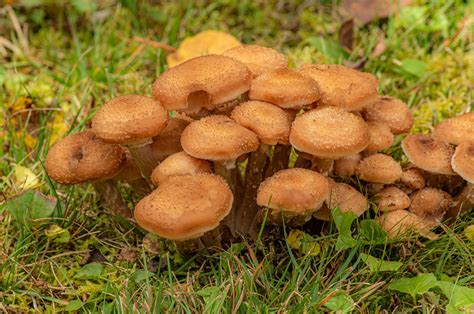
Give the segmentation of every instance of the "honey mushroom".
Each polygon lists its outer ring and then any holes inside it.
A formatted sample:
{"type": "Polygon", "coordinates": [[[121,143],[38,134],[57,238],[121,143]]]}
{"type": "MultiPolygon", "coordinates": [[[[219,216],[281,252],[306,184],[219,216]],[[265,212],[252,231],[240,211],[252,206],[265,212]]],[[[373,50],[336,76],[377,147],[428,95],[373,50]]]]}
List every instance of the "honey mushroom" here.
{"type": "Polygon", "coordinates": [[[406,193],[400,189],[394,186],[387,186],[378,192],[376,196],[376,204],[378,209],[386,212],[406,209],[410,207],[411,201],[410,197],[406,193]]]}
{"type": "Polygon", "coordinates": [[[415,192],[410,196],[411,202],[409,209],[409,211],[415,214],[423,219],[428,226],[433,227],[437,226],[440,223],[449,207],[451,206],[452,202],[452,198],[450,194],[441,190],[432,188],[424,188],[415,192]]]}
{"type": "Polygon", "coordinates": [[[362,155],[360,154],[356,154],[352,155],[349,155],[338,159],[334,161],[333,168],[333,174],[336,176],[351,176],[355,175],[356,170],[357,166],[362,159],[362,155]]]}
{"type": "Polygon", "coordinates": [[[393,211],[385,212],[381,215],[375,218],[376,222],[387,232],[388,237],[392,240],[401,240],[408,236],[412,233],[416,233],[425,237],[429,239],[433,240],[437,238],[436,234],[430,231],[430,227],[427,225],[425,220],[417,216],[417,215],[406,210],[395,210],[393,211]]]}
{"type": "Polygon", "coordinates": [[[363,159],[358,165],[356,169],[356,174],[363,180],[369,182],[383,184],[392,184],[399,180],[402,176],[402,169],[398,162],[388,155],[377,153],[378,154],[371,155],[363,159]]]}
{"type": "Polygon", "coordinates": [[[179,252],[185,255],[192,253],[213,245],[219,246],[219,232],[218,227],[220,223],[231,211],[233,200],[233,194],[225,181],[219,176],[212,174],[199,174],[195,175],[174,176],[169,178],[159,185],[157,189],[140,201],[135,208],[134,216],[139,226],[150,232],[167,239],[173,240],[179,252]]]}
{"type": "Polygon", "coordinates": [[[125,152],[119,145],[107,143],[98,138],[92,131],[88,130],[70,135],[59,141],[49,150],[45,163],[47,172],[50,177],[59,183],[69,185],[90,182],[105,205],[116,214],[126,217],[130,217],[130,213],[114,183],[111,179],[118,174],[125,164],[126,160],[126,156],[125,152]]]}
{"type": "Polygon", "coordinates": [[[364,108],[362,112],[364,119],[369,122],[377,122],[388,126],[392,133],[396,135],[406,133],[410,130],[413,124],[413,114],[406,104],[400,100],[392,97],[382,96],[378,100],[364,108]]]}
{"type": "MultiPolygon", "coordinates": [[[[466,141],[457,146],[454,153],[451,161],[451,165],[454,171],[458,174],[465,180],[471,184],[474,184],[474,141],[466,141]]],[[[474,132],[474,129],[470,131],[474,132]]]]}
{"type": "Polygon", "coordinates": [[[445,142],[455,145],[459,145],[464,142],[469,141],[474,141],[474,112],[469,112],[446,120],[442,122],[435,126],[432,133],[433,137],[445,142]]]}
{"type": "Polygon", "coordinates": [[[415,167],[414,167],[409,168],[404,170],[401,179],[400,177],[400,182],[408,188],[410,189],[417,190],[424,188],[426,184],[423,174],[421,170],[415,167]]]}
{"type": "Polygon", "coordinates": [[[182,151],[182,147],[180,141],[181,135],[184,130],[193,120],[189,118],[182,115],[176,115],[168,120],[167,126],[163,129],[161,133],[154,137],[153,136],[153,141],[150,145],[154,156],[156,160],[160,162],[169,156],[176,153],[182,151]]]}
{"type": "Polygon", "coordinates": [[[394,141],[394,138],[389,127],[387,125],[377,122],[367,122],[369,133],[370,140],[368,145],[365,151],[370,154],[376,152],[386,149],[392,146],[394,141]]]}

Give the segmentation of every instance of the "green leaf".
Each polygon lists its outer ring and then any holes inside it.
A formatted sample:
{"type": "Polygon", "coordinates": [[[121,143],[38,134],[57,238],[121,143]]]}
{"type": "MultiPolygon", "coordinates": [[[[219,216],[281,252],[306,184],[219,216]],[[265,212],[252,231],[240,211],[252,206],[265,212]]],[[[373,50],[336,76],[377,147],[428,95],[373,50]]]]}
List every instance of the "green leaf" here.
{"type": "Polygon", "coordinates": [[[75,278],[84,280],[88,279],[95,280],[99,278],[102,272],[103,268],[102,264],[96,263],[91,263],[82,267],[75,276],[75,278]]]}
{"type": "Polygon", "coordinates": [[[452,310],[447,312],[455,312],[460,310],[469,313],[468,309],[474,310],[474,289],[457,285],[453,283],[445,281],[439,281],[438,285],[441,290],[446,296],[449,300],[449,304],[452,310]]]}
{"type": "Polygon", "coordinates": [[[425,16],[426,8],[421,6],[407,6],[400,10],[399,14],[395,18],[395,26],[405,28],[412,28],[416,29],[421,30],[425,28],[425,16]]]}
{"type": "Polygon", "coordinates": [[[233,243],[229,248],[227,251],[232,254],[235,255],[237,255],[241,253],[245,248],[245,244],[243,243],[233,243]]]}
{"type": "Polygon", "coordinates": [[[379,259],[367,254],[361,253],[360,255],[362,260],[369,268],[371,273],[381,272],[388,271],[397,271],[403,264],[404,263],[393,261],[386,261],[379,259]]]}
{"type": "Polygon", "coordinates": [[[366,219],[360,222],[359,234],[362,240],[367,244],[382,244],[386,243],[387,239],[387,232],[381,228],[381,227],[375,220],[371,219],[366,219]]]}
{"type": "Polygon", "coordinates": [[[68,303],[68,304],[64,309],[65,311],[70,312],[79,310],[83,305],[83,302],[79,300],[73,300],[68,303]]]}
{"type": "Polygon", "coordinates": [[[19,196],[9,200],[6,204],[8,210],[13,217],[21,224],[31,226],[44,222],[45,219],[51,217],[56,206],[57,200],[51,197],[44,195],[38,191],[28,190],[19,196]]]}
{"type": "Polygon", "coordinates": [[[309,45],[313,47],[319,52],[325,55],[329,59],[327,60],[333,62],[340,61],[348,57],[348,55],[338,42],[328,38],[318,37],[310,37],[305,40],[309,45]]]}
{"type": "Polygon", "coordinates": [[[412,278],[403,278],[396,280],[387,287],[392,290],[400,291],[401,292],[410,294],[414,299],[416,294],[424,294],[432,288],[437,286],[438,282],[435,276],[432,273],[422,274],[412,278]]]}
{"type": "Polygon", "coordinates": [[[73,5],[75,9],[82,13],[92,12],[96,10],[97,8],[97,4],[95,1],[91,0],[71,0],[71,4],[73,5]]]}
{"type": "Polygon", "coordinates": [[[59,226],[55,224],[54,224],[49,227],[49,228],[45,230],[45,234],[48,238],[54,242],[59,243],[68,243],[71,237],[70,232],[66,229],[64,229],[59,226]]]}
{"type": "Polygon", "coordinates": [[[427,70],[427,64],[424,62],[420,60],[412,59],[406,59],[401,62],[401,66],[402,73],[409,75],[414,75],[412,76],[420,77],[424,76],[427,70]]]}
{"type": "Polygon", "coordinates": [[[287,238],[288,244],[293,250],[298,250],[301,255],[317,256],[320,252],[321,249],[319,243],[317,243],[316,239],[310,235],[302,231],[297,229],[292,229],[289,234],[287,238]]]}
{"type": "Polygon", "coordinates": [[[351,230],[351,226],[353,222],[357,217],[352,211],[343,212],[338,208],[334,208],[331,212],[333,219],[337,229],[338,229],[339,233],[336,244],[336,250],[342,250],[352,248],[358,243],[352,236],[351,230]]]}
{"type": "Polygon", "coordinates": [[[469,225],[471,226],[466,227],[464,231],[465,236],[472,242],[474,242],[474,225],[469,225]]]}
{"type": "Polygon", "coordinates": [[[137,271],[133,273],[130,277],[130,279],[134,281],[136,283],[138,283],[142,281],[150,278],[153,277],[154,274],[151,272],[147,270],[137,270],[137,271]]]}
{"type": "Polygon", "coordinates": [[[354,302],[352,298],[346,293],[341,291],[336,294],[327,301],[324,305],[327,308],[333,311],[336,311],[340,313],[347,313],[352,311],[354,307],[354,302]]]}

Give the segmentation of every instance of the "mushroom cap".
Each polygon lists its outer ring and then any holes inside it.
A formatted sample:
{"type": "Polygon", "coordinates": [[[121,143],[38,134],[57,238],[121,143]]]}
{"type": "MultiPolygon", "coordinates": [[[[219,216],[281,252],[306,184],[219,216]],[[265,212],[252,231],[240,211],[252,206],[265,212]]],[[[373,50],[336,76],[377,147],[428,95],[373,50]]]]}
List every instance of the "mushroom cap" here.
{"type": "Polygon", "coordinates": [[[212,173],[211,165],[208,161],[195,158],[189,155],[184,152],[179,152],[169,156],[160,163],[153,171],[151,175],[151,180],[157,187],[161,184],[166,180],[171,177],[175,176],[190,175],[195,175],[201,173],[212,173]]]}
{"type": "Polygon", "coordinates": [[[368,127],[363,119],[355,115],[340,108],[327,106],[308,111],[297,117],[293,122],[290,134],[290,143],[298,150],[315,156],[320,158],[333,159],[338,159],[345,156],[356,154],[364,150],[369,143],[369,134],[368,127]]]}
{"type": "Polygon", "coordinates": [[[156,160],[161,161],[167,157],[175,153],[182,151],[181,143],[180,141],[182,133],[187,126],[191,123],[192,119],[188,119],[183,117],[178,116],[170,118],[166,126],[159,135],[154,137],[153,141],[150,145],[154,156],[156,160]]]}
{"type": "Polygon", "coordinates": [[[370,140],[369,144],[366,149],[366,150],[371,152],[380,151],[391,147],[394,141],[394,138],[389,127],[384,124],[376,122],[367,122],[369,133],[370,140]]]}
{"type": "Polygon", "coordinates": [[[398,188],[394,186],[388,186],[379,191],[377,195],[377,199],[376,203],[379,210],[386,211],[392,211],[406,209],[410,207],[411,201],[409,197],[405,192],[398,188]]]}
{"type": "Polygon", "coordinates": [[[340,65],[330,64],[332,65],[322,65],[313,64],[302,66],[298,71],[314,79],[318,83],[321,95],[320,104],[338,107],[351,111],[359,110],[377,100],[378,96],[377,88],[378,84],[377,78],[372,74],[359,71],[340,65]]]}
{"type": "Polygon", "coordinates": [[[260,101],[248,101],[234,108],[231,114],[231,118],[241,125],[253,131],[258,137],[262,144],[272,145],[289,143],[289,135],[291,127],[291,124],[294,118],[294,114],[288,111],[286,111],[272,104],[260,101]]]}
{"type": "MultiPolygon", "coordinates": [[[[452,167],[454,171],[458,174],[465,180],[471,183],[474,183],[474,141],[467,141],[469,142],[464,142],[457,146],[453,155],[451,162],[452,167]]],[[[471,131],[474,132],[474,129],[471,131]]]]}
{"type": "Polygon", "coordinates": [[[378,122],[388,126],[393,134],[401,134],[409,131],[413,124],[413,115],[411,111],[405,103],[398,99],[386,96],[384,96],[379,98],[376,102],[364,108],[363,115],[365,120],[371,122],[378,122]]]}
{"type": "Polygon", "coordinates": [[[228,117],[221,115],[213,115],[193,122],[187,126],[181,136],[181,144],[185,152],[196,158],[217,161],[233,160],[244,154],[257,150],[259,146],[258,138],[256,134],[240,125],[228,117]]]}
{"type": "Polygon", "coordinates": [[[404,170],[402,176],[400,180],[402,184],[411,189],[417,189],[415,190],[421,189],[425,187],[426,183],[425,179],[421,170],[417,168],[413,167],[408,169],[404,170]]]}
{"type": "Polygon", "coordinates": [[[458,145],[466,141],[474,141],[474,112],[469,112],[462,115],[445,120],[434,127],[434,129],[432,133],[434,137],[451,144],[458,145]]]}
{"type": "Polygon", "coordinates": [[[333,174],[337,176],[351,176],[355,174],[356,168],[358,164],[361,160],[362,158],[361,154],[355,154],[353,155],[348,155],[334,161],[333,166],[333,174]]]}
{"type": "Polygon", "coordinates": [[[296,214],[302,214],[314,212],[320,208],[324,201],[328,197],[329,191],[329,186],[328,179],[315,171],[299,168],[292,168],[279,171],[261,183],[257,195],[257,203],[259,206],[271,208],[273,213],[282,211],[285,212],[292,212],[296,214]]]}
{"type": "Polygon", "coordinates": [[[93,132],[89,130],[70,135],[59,141],[50,149],[46,158],[46,168],[48,175],[56,181],[62,184],[76,184],[89,181],[97,181],[111,178],[119,172],[126,162],[126,153],[119,145],[107,143],[96,136],[93,132]]]}
{"type": "Polygon", "coordinates": [[[325,202],[326,206],[330,209],[337,207],[343,212],[351,211],[358,216],[361,216],[368,208],[368,202],[366,197],[361,193],[351,186],[347,184],[343,183],[338,183],[332,180],[329,180],[330,186],[330,191],[328,196],[325,202]]]}
{"type": "Polygon", "coordinates": [[[252,78],[250,70],[242,63],[232,58],[220,55],[207,55],[192,59],[178,65],[168,70],[158,77],[153,86],[153,97],[161,102],[167,110],[177,110],[185,112],[198,112],[201,108],[212,109],[218,104],[226,102],[236,98],[249,90],[252,78]]]}
{"type": "Polygon", "coordinates": [[[132,156],[128,150],[125,150],[126,156],[126,160],[123,166],[119,172],[112,178],[115,180],[120,181],[131,182],[143,178],[140,170],[134,161],[132,156]]]}
{"type": "Polygon", "coordinates": [[[424,188],[417,191],[410,195],[411,203],[409,211],[426,220],[439,222],[443,217],[446,212],[452,203],[452,198],[450,194],[441,190],[433,188],[424,188]]]}
{"type": "Polygon", "coordinates": [[[401,144],[403,150],[409,161],[419,168],[429,172],[439,174],[454,175],[455,173],[451,166],[451,159],[453,155],[453,148],[448,143],[435,139],[428,135],[422,134],[418,134],[414,135],[407,135],[401,144]]]}
{"type": "Polygon", "coordinates": [[[378,153],[367,157],[362,160],[357,167],[356,174],[363,180],[369,182],[377,183],[390,184],[400,179],[403,173],[401,167],[397,161],[390,156],[383,154],[378,153]]]}
{"type": "Polygon", "coordinates": [[[318,85],[313,79],[294,70],[288,69],[278,69],[263,74],[253,80],[250,88],[249,97],[252,100],[259,100],[271,103],[286,109],[294,109],[311,108],[316,101],[319,100],[320,96],[318,85]]]}
{"type": "Polygon", "coordinates": [[[256,45],[244,45],[238,47],[232,48],[224,52],[222,55],[233,58],[243,63],[249,68],[253,75],[253,77],[257,77],[266,72],[269,72],[276,69],[283,69],[288,67],[288,58],[274,49],[256,45]]]}
{"type": "Polygon", "coordinates": [[[407,235],[411,232],[415,232],[424,236],[431,239],[436,237],[436,235],[430,232],[429,227],[426,223],[424,219],[406,210],[396,210],[394,211],[386,212],[382,215],[377,217],[375,219],[383,229],[387,232],[389,237],[393,239],[403,237],[407,235]]]}
{"type": "Polygon", "coordinates": [[[97,136],[107,142],[119,144],[127,144],[141,141],[148,138],[158,135],[165,127],[168,119],[168,112],[156,101],[151,98],[140,95],[126,95],[117,97],[106,103],[102,107],[95,115],[92,120],[92,130],[97,136]]]}
{"type": "Polygon", "coordinates": [[[221,177],[213,174],[199,174],[171,177],[163,183],[149,195],[142,199],[137,205],[134,212],[134,216],[138,224],[146,230],[168,239],[175,240],[184,240],[198,237],[205,233],[217,227],[222,219],[229,214],[233,201],[233,195],[229,187],[221,177]]]}

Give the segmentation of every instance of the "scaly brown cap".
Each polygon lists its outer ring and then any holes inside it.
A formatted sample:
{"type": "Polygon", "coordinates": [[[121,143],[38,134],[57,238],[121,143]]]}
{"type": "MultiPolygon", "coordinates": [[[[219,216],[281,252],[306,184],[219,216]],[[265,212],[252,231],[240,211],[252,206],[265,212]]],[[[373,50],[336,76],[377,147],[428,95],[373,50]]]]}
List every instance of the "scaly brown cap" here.
{"type": "Polygon", "coordinates": [[[256,134],[240,125],[228,117],[220,115],[213,115],[191,123],[184,131],[181,137],[181,144],[185,152],[196,158],[217,161],[221,161],[232,160],[244,154],[257,150],[259,146],[258,138],[256,134]]]}
{"type": "Polygon", "coordinates": [[[137,222],[141,227],[150,232],[171,240],[183,240],[195,238],[217,227],[222,219],[229,214],[233,201],[233,195],[228,186],[222,178],[213,174],[198,174],[172,177],[167,180],[149,195],[142,199],[137,205],[134,212],[134,216],[137,222]]]}
{"type": "Polygon", "coordinates": [[[107,143],[100,139],[92,131],[85,131],[70,135],[56,143],[49,151],[46,160],[46,169],[49,176],[56,181],[62,184],[76,184],[89,181],[97,181],[111,178],[119,172],[126,162],[126,155],[124,150],[118,145],[107,143]]]}
{"type": "Polygon", "coordinates": [[[453,148],[448,143],[435,139],[428,135],[422,134],[417,134],[415,135],[408,135],[401,143],[402,148],[409,161],[419,168],[432,173],[449,175],[453,175],[456,173],[452,170],[451,163],[451,159],[453,155],[453,148]]]}
{"type": "Polygon", "coordinates": [[[413,125],[413,115],[411,111],[405,103],[398,99],[386,96],[384,96],[379,98],[376,102],[364,108],[363,115],[365,120],[371,122],[378,122],[388,126],[393,134],[398,134],[407,133],[413,125]]]}
{"type": "Polygon", "coordinates": [[[151,180],[157,187],[161,184],[166,180],[171,177],[175,176],[190,175],[195,175],[201,173],[212,173],[211,165],[208,161],[195,158],[189,155],[184,152],[178,152],[168,157],[159,164],[153,171],[151,175],[151,180]]]}
{"type": "Polygon", "coordinates": [[[386,211],[392,211],[406,209],[411,205],[411,201],[408,195],[400,189],[394,186],[388,186],[379,191],[377,195],[377,199],[376,203],[379,210],[386,211]]]}
{"type": "Polygon", "coordinates": [[[319,104],[338,107],[351,111],[359,110],[377,100],[378,96],[377,88],[378,84],[377,78],[373,74],[358,71],[341,65],[324,65],[313,64],[302,66],[298,71],[313,78],[319,85],[321,96],[319,104]]]}
{"type": "Polygon", "coordinates": [[[280,69],[265,73],[253,80],[250,88],[249,97],[252,100],[258,100],[268,102],[276,105],[282,108],[289,109],[294,109],[311,108],[320,97],[318,85],[313,79],[298,72],[290,69],[280,69]]]}
{"type": "Polygon", "coordinates": [[[367,145],[366,151],[373,152],[380,151],[391,147],[394,141],[394,138],[389,127],[381,123],[375,122],[367,122],[369,130],[370,141],[368,147],[367,145]]]}
{"type": "MultiPolygon", "coordinates": [[[[464,142],[457,146],[453,155],[451,163],[453,170],[461,176],[465,180],[471,183],[474,183],[474,141],[470,141],[468,142],[464,142]]],[[[470,131],[474,132],[474,128],[470,131]]]]}
{"type": "Polygon", "coordinates": [[[285,56],[274,49],[255,45],[245,45],[233,48],[232,48],[224,52],[223,55],[233,58],[243,63],[249,68],[253,75],[253,77],[257,77],[267,72],[274,70],[287,68],[288,64],[288,60],[285,56]]]}
{"type": "Polygon", "coordinates": [[[402,169],[398,162],[390,156],[383,154],[378,153],[367,157],[362,160],[359,164],[356,170],[356,174],[363,180],[369,182],[378,183],[389,184],[393,183],[401,178],[402,174],[402,169]]]}
{"type": "Polygon", "coordinates": [[[340,108],[327,106],[311,110],[297,117],[293,123],[290,134],[290,143],[298,150],[320,158],[333,159],[337,159],[346,156],[356,154],[364,150],[369,143],[369,134],[367,124],[359,117],[340,108]]]}
{"type": "Polygon", "coordinates": [[[389,237],[393,239],[398,238],[402,238],[408,235],[412,232],[420,234],[430,239],[436,239],[436,234],[430,232],[430,228],[427,224],[425,220],[410,212],[406,210],[396,210],[394,211],[386,212],[382,215],[377,217],[375,219],[384,230],[387,231],[389,237]]]}
{"type": "Polygon", "coordinates": [[[157,135],[165,128],[168,118],[168,113],[160,104],[151,98],[140,95],[128,95],[117,97],[106,103],[102,107],[95,115],[92,120],[92,131],[100,138],[107,142],[119,144],[127,144],[140,141],[157,135]]]}
{"type": "Polygon", "coordinates": [[[170,118],[166,126],[161,133],[153,138],[153,141],[150,145],[154,156],[157,161],[162,161],[167,157],[175,153],[182,151],[181,142],[180,144],[181,135],[184,130],[193,120],[188,118],[179,116],[170,118]]]}
{"type": "Polygon", "coordinates": [[[347,184],[343,183],[338,183],[332,180],[329,180],[330,184],[330,190],[329,195],[325,202],[328,208],[331,209],[337,207],[343,212],[351,211],[358,216],[361,216],[368,208],[368,202],[366,197],[361,193],[351,186],[347,184]]]}
{"type": "Polygon", "coordinates": [[[402,176],[400,180],[402,184],[411,189],[415,189],[416,190],[421,189],[426,186],[426,182],[422,172],[419,168],[412,167],[405,170],[403,172],[402,176]]]}
{"type": "Polygon", "coordinates": [[[456,145],[458,145],[466,141],[474,141],[474,112],[469,112],[462,115],[448,119],[436,125],[432,133],[434,137],[446,142],[456,145]]]}
{"type": "Polygon", "coordinates": [[[362,158],[361,154],[356,154],[352,155],[349,155],[341,158],[334,161],[333,168],[333,174],[337,176],[351,176],[355,174],[355,171],[357,166],[362,159],[362,158]]]}
{"type": "Polygon", "coordinates": [[[272,104],[260,101],[248,101],[234,108],[231,114],[231,118],[241,125],[253,131],[258,137],[262,144],[272,145],[289,143],[289,135],[291,127],[291,124],[294,118],[294,114],[288,111],[286,111],[272,104]]]}
{"type": "Polygon", "coordinates": [[[430,222],[428,223],[433,226],[437,225],[441,220],[448,209],[452,203],[452,198],[450,194],[441,190],[433,188],[423,188],[423,189],[416,191],[410,196],[411,202],[410,206],[409,211],[426,220],[430,222]]]}
{"type": "Polygon", "coordinates": [[[252,78],[250,70],[242,63],[232,58],[220,55],[207,55],[192,59],[178,65],[168,70],[158,77],[153,86],[153,94],[154,98],[161,102],[167,110],[177,110],[188,113],[194,113],[198,112],[203,108],[211,110],[217,105],[234,99],[238,97],[249,90],[252,78]]]}

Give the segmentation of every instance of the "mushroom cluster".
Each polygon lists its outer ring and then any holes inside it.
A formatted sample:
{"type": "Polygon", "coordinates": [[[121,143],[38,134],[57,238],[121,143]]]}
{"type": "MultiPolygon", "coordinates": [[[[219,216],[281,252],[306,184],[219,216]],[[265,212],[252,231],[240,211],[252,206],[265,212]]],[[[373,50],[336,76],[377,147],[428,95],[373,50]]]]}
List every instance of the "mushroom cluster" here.
{"type": "Polygon", "coordinates": [[[431,135],[407,135],[402,142],[402,148],[411,163],[405,167],[385,152],[393,145],[395,136],[408,133],[413,123],[413,116],[407,105],[400,100],[378,94],[378,82],[376,76],[339,65],[307,65],[289,69],[287,57],[273,49],[254,45],[243,45],[218,54],[197,57],[175,66],[160,75],[154,83],[152,97],[133,95],[120,96],[105,103],[93,118],[91,129],[71,135],[60,141],[50,151],[46,160],[46,169],[51,178],[62,184],[92,183],[108,207],[123,216],[132,216],[116,187],[116,181],[126,182],[142,198],[132,212],[137,224],[148,231],[174,241],[182,252],[187,253],[246,237],[254,237],[261,224],[301,226],[311,219],[330,221],[332,208],[338,207],[342,212],[351,211],[360,216],[369,209],[369,198],[375,199],[377,221],[393,236],[412,229],[428,237],[448,212],[452,215],[472,209],[474,172],[474,112],[447,120],[436,126],[431,135]]]}

